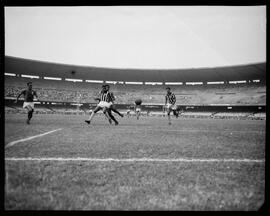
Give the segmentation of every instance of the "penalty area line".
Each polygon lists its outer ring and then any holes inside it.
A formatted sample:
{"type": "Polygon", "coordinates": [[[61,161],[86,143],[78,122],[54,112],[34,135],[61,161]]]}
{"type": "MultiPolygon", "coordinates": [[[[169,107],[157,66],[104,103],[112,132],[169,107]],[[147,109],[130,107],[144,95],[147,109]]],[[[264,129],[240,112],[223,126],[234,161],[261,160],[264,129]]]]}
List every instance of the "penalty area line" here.
{"type": "Polygon", "coordinates": [[[61,130],[63,129],[61,128],[54,130],[41,134],[40,134],[33,136],[18,140],[8,143],[5,147],[6,148],[10,147],[18,143],[26,141],[37,138],[38,137],[44,136],[51,133],[61,130]]]}
{"type": "Polygon", "coordinates": [[[225,159],[201,158],[173,158],[169,159],[155,158],[125,158],[121,159],[113,158],[84,158],[80,157],[74,158],[51,157],[46,158],[32,157],[21,158],[9,157],[10,158],[5,158],[6,161],[81,161],[102,162],[235,162],[256,163],[263,163],[266,161],[263,159],[243,159],[229,158],[225,159]]]}

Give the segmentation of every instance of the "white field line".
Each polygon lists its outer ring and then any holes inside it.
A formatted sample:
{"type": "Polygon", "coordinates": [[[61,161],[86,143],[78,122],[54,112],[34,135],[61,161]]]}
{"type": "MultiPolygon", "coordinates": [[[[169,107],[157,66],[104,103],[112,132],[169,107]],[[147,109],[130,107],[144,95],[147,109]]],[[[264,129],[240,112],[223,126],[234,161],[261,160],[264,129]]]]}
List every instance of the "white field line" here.
{"type": "Polygon", "coordinates": [[[18,140],[8,143],[5,147],[6,148],[10,147],[20,142],[22,142],[37,138],[38,137],[44,136],[51,133],[61,130],[63,129],[61,128],[54,130],[41,134],[40,134],[33,136],[18,140]]]}
{"type": "Polygon", "coordinates": [[[231,158],[225,159],[197,158],[173,158],[169,159],[155,158],[126,158],[121,159],[113,158],[84,158],[80,157],[74,158],[51,157],[46,158],[38,157],[28,157],[24,158],[8,157],[10,158],[5,158],[6,161],[81,161],[102,162],[196,162],[234,162],[255,163],[263,163],[266,161],[263,159],[241,159],[231,158]]]}

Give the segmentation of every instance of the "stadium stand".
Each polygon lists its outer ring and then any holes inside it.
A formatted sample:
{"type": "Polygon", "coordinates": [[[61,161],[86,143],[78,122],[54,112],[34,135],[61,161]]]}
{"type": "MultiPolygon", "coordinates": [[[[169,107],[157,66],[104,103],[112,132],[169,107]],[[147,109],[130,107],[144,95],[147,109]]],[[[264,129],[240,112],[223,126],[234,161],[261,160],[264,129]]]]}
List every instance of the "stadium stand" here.
{"type": "MultiPolygon", "coordinates": [[[[248,112],[241,112],[241,110],[227,110],[217,108],[216,111],[208,110],[181,110],[180,117],[191,117],[202,118],[206,117],[215,118],[238,118],[265,119],[266,115],[264,111],[266,103],[266,63],[261,63],[245,65],[211,68],[171,70],[155,70],[131,69],[101,68],[59,64],[5,56],[5,100],[9,101],[9,105],[5,107],[6,112],[26,112],[21,107],[11,106],[12,102],[22,90],[26,88],[26,82],[33,81],[33,89],[37,91],[39,98],[44,104],[61,102],[62,106],[45,106],[49,108],[36,107],[36,112],[43,113],[86,114],[91,106],[91,110],[96,103],[94,99],[100,91],[103,83],[107,81],[118,80],[115,84],[110,84],[110,89],[114,94],[116,99],[115,103],[121,105],[121,109],[125,109],[137,99],[142,99],[143,104],[159,106],[151,115],[160,115],[164,116],[161,106],[165,101],[166,87],[165,82],[183,82],[183,85],[170,85],[172,92],[176,94],[177,105],[184,106],[236,106],[258,106],[257,112],[253,109],[248,112]],[[155,85],[123,84],[126,82],[161,82],[161,85],[155,85]],[[42,79],[45,77],[59,77],[61,81],[42,79]],[[66,78],[83,80],[83,82],[78,82],[64,81],[66,78]],[[71,105],[64,107],[68,103],[79,103],[84,105],[80,107],[71,105]],[[215,82],[223,81],[226,84],[205,84],[210,81],[215,82]],[[234,84],[228,81],[236,81],[238,80],[247,81],[243,83],[234,84]],[[30,79],[21,75],[29,75],[41,77],[30,79]],[[102,83],[84,82],[87,80],[100,80],[102,83]],[[189,82],[200,82],[204,85],[189,85],[189,82]]],[[[141,112],[146,115],[146,110],[150,111],[151,109],[147,108],[141,112]]]]}
{"type": "MultiPolygon", "coordinates": [[[[176,96],[178,104],[188,105],[193,104],[193,105],[222,104],[254,105],[259,104],[266,104],[266,85],[258,83],[242,83],[244,84],[210,85],[204,86],[200,85],[180,86],[173,86],[171,87],[176,96]]],[[[21,90],[25,89],[26,83],[32,81],[35,89],[36,89],[41,100],[48,101],[82,102],[83,103],[94,102],[93,98],[97,95],[101,88],[101,84],[93,83],[75,82],[46,80],[25,78],[11,77],[5,76],[5,97],[16,97],[21,90]]],[[[136,98],[141,98],[146,103],[157,103],[164,104],[165,86],[163,85],[141,85],[117,84],[115,85],[111,84],[111,91],[114,92],[116,98],[116,102],[124,104],[133,103],[136,98]]]]}

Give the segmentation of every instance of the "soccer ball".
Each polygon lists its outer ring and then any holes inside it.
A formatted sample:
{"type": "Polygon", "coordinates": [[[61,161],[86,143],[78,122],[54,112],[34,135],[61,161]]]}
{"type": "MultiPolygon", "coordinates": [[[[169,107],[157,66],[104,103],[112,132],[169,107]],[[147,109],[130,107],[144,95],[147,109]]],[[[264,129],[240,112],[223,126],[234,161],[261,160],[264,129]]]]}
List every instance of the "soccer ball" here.
{"type": "Polygon", "coordinates": [[[142,100],[140,99],[136,99],[135,102],[136,105],[141,105],[142,104],[142,100]]]}

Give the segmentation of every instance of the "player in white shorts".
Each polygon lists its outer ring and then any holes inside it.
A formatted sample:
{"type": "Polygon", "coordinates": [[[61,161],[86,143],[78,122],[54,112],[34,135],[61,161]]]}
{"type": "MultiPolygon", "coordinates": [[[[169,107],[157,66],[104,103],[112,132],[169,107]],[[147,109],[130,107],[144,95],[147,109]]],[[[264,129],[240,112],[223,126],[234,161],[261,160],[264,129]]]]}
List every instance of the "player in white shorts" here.
{"type": "Polygon", "coordinates": [[[134,112],[136,113],[136,117],[138,121],[141,113],[141,105],[142,101],[139,99],[134,102],[135,107],[134,105],[134,112]]]}
{"type": "Polygon", "coordinates": [[[171,112],[172,110],[174,114],[178,119],[178,116],[177,107],[175,103],[176,103],[176,98],[174,94],[173,92],[172,94],[170,87],[166,87],[167,93],[165,97],[165,106],[167,110],[167,113],[169,125],[171,125],[170,111],[171,112]]]}
{"type": "Polygon", "coordinates": [[[28,112],[28,117],[26,123],[29,124],[30,124],[30,121],[33,115],[34,109],[34,96],[35,96],[37,100],[38,98],[36,91],[32,90],[32,82],[29,82],[27,83],[28,89],[21,91],[21,92],[17,97],[15,103],[18,103],[18,100],[21,95],[25,96],[24,97],[23,109],[24,108],[26,108],[28,112]]]}
{"type": "Polygon", "coordinates": [[[136,105],[135,103],[135,111],[137,119],[138,120],[139,120],[140,112],[141,114],[141,109],[140,105],[136,105]]]}
{"type": "Polygon", "coordinates": [[[124,115],[119,112],[116,108],[116,105],[114,104],[115,98],[113,92],[109,92],[110,86],[107,83],[105,86],[106,89],[109,93],[109,96],[107,100],[109,102],[110,106],[109,105],[109,110],[107,110],[110,117],[113,119],[115,117],[112,117],[111,111],[113,111],[113,112],[118,114],[119,116],[124,117],[124,115]]]}
{"type": "Polygon", "coordinates": [[[112,114],[108,112],[111,105],[109,98],[110,96],[110,92],[106,90],[106,85],[103,85],[102,88],[102,90],[97,98],[95,98],[95,100],[99,100],[99,102],[97,106],[91,114],[88,120],[86,120],[84,121],[88,124],[90,124],[92,119],[97,112],[101,110],[102,110],[105,115],[111,124],[112,120],[114,121],[117,126],[118,124],[119,123],[115,120],[114,116],[110,115],[112,114]]]}
{"type": "Polygon", "coordinates": [[[130,113],[131,111],[130,106],[128,106],[127,113],[127,115],[128,119],[130,117],[130,113]]]}

